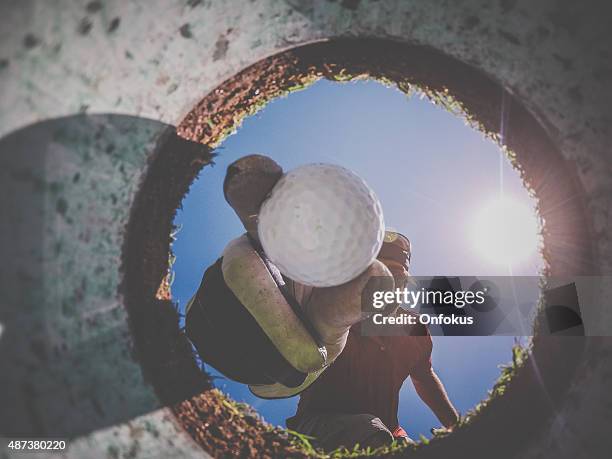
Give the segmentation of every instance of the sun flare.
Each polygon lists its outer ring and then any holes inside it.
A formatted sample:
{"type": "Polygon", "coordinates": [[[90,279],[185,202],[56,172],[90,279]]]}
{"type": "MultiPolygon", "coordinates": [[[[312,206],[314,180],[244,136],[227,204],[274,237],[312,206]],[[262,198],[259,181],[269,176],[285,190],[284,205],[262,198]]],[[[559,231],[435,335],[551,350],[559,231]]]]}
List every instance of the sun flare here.
{"type": "Polygon", "coordinates": [[[473,246],[483,258],[494,264],[502,266],[511,266],[524,260],[537,251],[540,243],[539,226],[535,210],[527,205],[513,199],[505,197],[500,197],[489,201],[473,219],[471,227],[471,234],[473,246]]]}

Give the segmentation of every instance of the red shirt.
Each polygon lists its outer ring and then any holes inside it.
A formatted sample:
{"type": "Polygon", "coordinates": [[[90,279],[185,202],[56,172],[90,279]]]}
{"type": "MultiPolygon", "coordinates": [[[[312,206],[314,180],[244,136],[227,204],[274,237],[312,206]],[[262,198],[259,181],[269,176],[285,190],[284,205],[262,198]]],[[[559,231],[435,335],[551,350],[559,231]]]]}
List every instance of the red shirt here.
{"type": "Polygon", "coordinates": [[[351,414],[371,414],[377,416],[392,432],[399,426],[397,414],[401,386],[408,376],[431,368],[432,340],[426,327],[422,325],[404,328],[407,334],[402,336],[361,336],[359,323],[350,330],[345,348],[335,362],[307,389],[301,395],[296,416],[318,413],[351,414]]]}

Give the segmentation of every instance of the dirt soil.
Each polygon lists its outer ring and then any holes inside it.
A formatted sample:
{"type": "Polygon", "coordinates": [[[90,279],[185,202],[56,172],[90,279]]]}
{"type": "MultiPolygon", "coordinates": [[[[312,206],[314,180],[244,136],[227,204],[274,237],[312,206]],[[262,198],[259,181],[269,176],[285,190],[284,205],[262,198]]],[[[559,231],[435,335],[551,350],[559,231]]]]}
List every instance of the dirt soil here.
{"type": "Polygon", "coordinates": [[[218,390],[210,390],[174,406],[174,411],[185,429],[208,453],[217,458],[253,457],[266,458],[308,458],[307,454],[295,448],[291,443],[288,432],[263,424],[253,409],[235,408],[218,390]]]}

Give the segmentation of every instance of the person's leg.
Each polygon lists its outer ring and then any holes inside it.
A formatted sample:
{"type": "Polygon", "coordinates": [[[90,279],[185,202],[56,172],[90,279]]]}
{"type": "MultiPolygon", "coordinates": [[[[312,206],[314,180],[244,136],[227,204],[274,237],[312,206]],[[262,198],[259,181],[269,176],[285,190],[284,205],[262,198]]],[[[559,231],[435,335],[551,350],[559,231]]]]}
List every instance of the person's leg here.
{"type": "Polygon", "coordinates": [[[350,449],[357,444],[364,448],[370,447],[375,448],[390,444],[393,440],[393,435],[380,419],[370,414],[319,414],[317,415],[307,415],[297,419],[292,418],[291,428],[300,433],[314,437],[317,445],[327,451],[331,451],[342,446],[350,449]]]}

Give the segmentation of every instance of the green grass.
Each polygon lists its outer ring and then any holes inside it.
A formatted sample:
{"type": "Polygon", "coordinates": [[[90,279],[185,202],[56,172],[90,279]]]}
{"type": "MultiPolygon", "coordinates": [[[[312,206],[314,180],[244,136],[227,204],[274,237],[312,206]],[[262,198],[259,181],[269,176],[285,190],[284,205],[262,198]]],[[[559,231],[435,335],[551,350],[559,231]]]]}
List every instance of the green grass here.
{"type": "Polygon", "coordinates": [[[327,453],[321,449],[317,448],[313,445],[314,437],[308,436],[292,430],[287,430],[292,440],[292,444],[298,449],[312,457],[318,459],[339,459],[350,458],[377,457],[402,452],[416,446],[410,446],[406,444],[395,441],[388,445],[376,448],[367,447],[362,449],[357,443],[352,449],[341,447],[327,453]]]}

